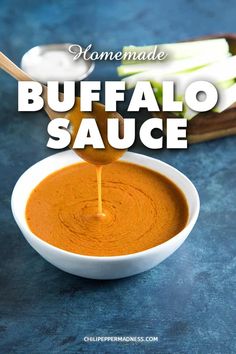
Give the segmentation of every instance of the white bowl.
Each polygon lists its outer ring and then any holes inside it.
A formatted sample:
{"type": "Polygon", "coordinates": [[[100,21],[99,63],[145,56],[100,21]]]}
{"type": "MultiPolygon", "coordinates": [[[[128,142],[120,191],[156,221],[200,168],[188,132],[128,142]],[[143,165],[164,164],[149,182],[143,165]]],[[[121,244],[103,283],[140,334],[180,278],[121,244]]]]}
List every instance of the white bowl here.
{"type": "Polygon", "coordinates": [[[44,241],[32,233],[27,224],[25,212],[27,201],[32,190],[48,175],[57,170],[74,163],[83,161],[71,150],[59,153],[44,159],[30,167],[18,180],[13,190],[11,202],[13,215],[15,220],[26,239],[37,252],[50,263],[62,270],[75,275],[87,278],[96,279],[116,279],[131,276],[146,271],[157,265],[176,251],[185,240],[191,231],[198,217],[200,204],[197,190],[189,179],[176,169],[165,163],[155,159],[142,155],[129,152],[125,153],[121,160],[130,162],[147,167],[164,175],[174,182],[184,193],[188,203],[189,211],[189,219],[185,228],[178,234],[162,244],[147,250],[129,255],[101,257],[93,256],[86,256],[73,253],[60,249],[44,241]]]}

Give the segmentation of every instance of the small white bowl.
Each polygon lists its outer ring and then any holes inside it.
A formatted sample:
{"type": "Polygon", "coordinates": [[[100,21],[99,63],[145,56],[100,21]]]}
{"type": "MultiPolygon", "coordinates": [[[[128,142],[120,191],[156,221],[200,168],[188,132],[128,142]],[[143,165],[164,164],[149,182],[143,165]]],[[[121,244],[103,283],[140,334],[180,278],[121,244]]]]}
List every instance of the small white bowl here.
{"type": "Polygon", "coordinates": [[[34,79],[44,84],[48,81],[52,81],[54,80],[59,81],[62,85],[66,80],[70,81],[70,80],[78,82],[83,80],[89,76],[93,72],[95,65],[94,61],[90,59],[86,60],[82,57],[75,61],[73,59],[73,55],[69,51],[69,47],[73,44],[69,43],[62,43],[60,44],[52,44],[40,45],[32,48],[25,53],[22,58],[21,63],[21,68],[26,72],[34,79]],[[45,54],[47,55],[52,52],[56,56],[61,53],[64,55],[67,60],[63,65],[63,60],[60,56],[57,60],[55,57],[52,63],[49,58],[45,58],[45,54]],[[82,66],[83,70],[78,72],[78,68],[82,66]],[[68,67],[68,61],[69,61],[72,66],[68,67]]]}
{"type": "Polygon", "coordinates": [[[62,270],[75,275],[87,278],[96,279],[116,279],[131,276],[146,271],[159,264],[177,250],[187,237],[195,224],[199,213],[200,204],[197,190],[189,179],[176,169],[165,163],[155,159],[142,155],[129,152],[125,153],[121,160],[147,167],[164,175],[174,182],[183,192],[187,200],[189,209],[189,219],[185,228],[175,236],[162,244],[147,250],[129,255],[101,257],[93,256],[86,256],[73,253],[60,249],[44,241],[31,232],[26,222],[25,212],[27,201],[32,190],[47,176],[53,172],[71,164],[83,161],[71,150],[59,153],[44,159],[30,167],[18,180],[13,190],[11,202],[13,215],[15,220],[26,239],[37,252],[50,263],[62,270]]]}

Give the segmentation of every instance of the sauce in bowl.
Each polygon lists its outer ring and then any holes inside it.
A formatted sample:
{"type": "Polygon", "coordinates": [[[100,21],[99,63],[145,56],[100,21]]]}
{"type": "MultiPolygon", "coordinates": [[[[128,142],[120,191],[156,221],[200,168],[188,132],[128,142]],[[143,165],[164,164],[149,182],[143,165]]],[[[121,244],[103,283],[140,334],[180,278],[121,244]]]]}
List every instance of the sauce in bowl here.
{"type": "Polygon", "coordinates": [[[41,239],[61,249],[82,255],[99,256],[114,256],[131,254],[154,247],[168,240],[180,232],[186,226],[188,219],[188,206],[184,194],[173,182],[164,176],[154,171],[136,164],[124,162],[114,162],[103,167],[102,189],[103,193],[103,215],[98,215],[98,205],[96,175],[93,165],[86,163],[79,163],[68,166],[53,173],[40,182],[32,192],[26,205],[26,220],[31,231],[41,239]]]}

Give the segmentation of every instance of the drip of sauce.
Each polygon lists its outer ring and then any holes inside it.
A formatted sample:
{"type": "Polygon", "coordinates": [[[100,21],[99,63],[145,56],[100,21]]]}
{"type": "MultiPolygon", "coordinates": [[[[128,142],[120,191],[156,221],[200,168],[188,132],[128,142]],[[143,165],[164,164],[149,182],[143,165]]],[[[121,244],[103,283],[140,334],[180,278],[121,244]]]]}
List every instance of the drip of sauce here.
{"type": "Polygon", "coordinates": [[[83,149],[74,149],[75,152],[86,161],[96,167],[97,183],[98,205],[98,210],[96,214],[98,218],[104,217],[105,215],[103,211],[102,204],[102,172],[103,166],[111,163],[117,160],[124,154],[125,150],[120,150],[116,149],[109,145],[107,138],[107,119],[113,119],[111,118],[119,119],[120,125],[120,135],[123,136],[123,118],[119,113],[115,112],[106,112],[104,105],[98,103],[94,104],[92,112],[81,112],[80,107],[80,99],[81,98],[77,97],[73,109],[67,113],[66,118],[70,120],[71,124],[71,136],[72,134],[71,146],[73,146],[74,141],[82,120],[84,118],[95,118],[98,127],[104,143],[106,149],[95,149],[91,146],[87,146],[83,149]]]}
{"type": "Polygon", "coordinates": [[[101,256],[114,256],[130,254],[148,249],[164,242],[176,235],[185,227],[188,219],[188,208],[186,200],[180,189],[171,181],[159,173],[138,165],[122,162],[115,162],[98,169],[98,184],[101,188],[101,171],[103,175],[102,189],[103,193],[103,205],[99,207],[99,212],[105,213],[105,217],[98,217],[98,199],[101,201],[101,193],[97,199],[97,191],[96,176],[93,165],[86,163],[80,163],[68,166],[46,177],[32,192],[26,205],[26,220],[32,232],[44,241],[64,250],[84,255],[101,256]]]}

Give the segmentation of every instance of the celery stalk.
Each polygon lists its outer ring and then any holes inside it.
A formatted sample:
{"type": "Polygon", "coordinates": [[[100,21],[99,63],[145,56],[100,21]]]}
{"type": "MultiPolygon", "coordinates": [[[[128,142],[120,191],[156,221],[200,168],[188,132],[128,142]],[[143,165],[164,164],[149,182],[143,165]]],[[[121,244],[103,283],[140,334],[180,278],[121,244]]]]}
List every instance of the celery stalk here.
{"type": "Polygon", "coordinates": [[[235,80],[233,79],[229,80],[221,82],[220,82],[216,85],[219,90],[221,89],[225,89],[231,86],[235,83],[235,80]]]}
{"type": "Polygon", "coordinates": [[[150,71],[154,71],[161,74],[164,70],[167,73],[172,73],[189,70],[190,69],[201,67],[208,64],[215,62],[229,55],[229,53],[221,52],[216,55],[213,51],[210,53],[204,54],[200,56],[196,56],[191,58],[186,58],[179,60],[173,61],[175,60],[169,60],[161,62],[146,63],[142,64],[124,65],[117,67],[117,72],[119,76],[126,76],[150,71]]]}
{"type": "Polygon", "coordinates": [[[189,79],[200,80],[210,80],[215,83],[233,79],[236,78],[236,55],[230,57],[228,57],[204,67],[189,74],[192,77],[189,79]]]}
{"type": "Polygon", "coordinates": [[[189,57],[199,56],[203,53],[215,53],[215,55],[224,52],[225,54],[229,52],[229,47],[227,41],[223,38],[218,39],[214,39],[198,41],[186,42],[165,44],[146,46],[128,46],[123,48],[123,57],[122,64],[133,64],[135,63],[140,64],[140,60],[129,60],[124,58],[125,54],[126,56],[130,53],[139,53],[143,52],[148,53],[152,52],[157,46],[159,52],[166,52],[171,59],[181,59],[189,57]]]}
{"type": "MultiPolygon", "coordinates": [[[[236,78],[236,55],[224,59],[215,63],[205,66],[202,68],[185,74],[181,73],[177,75],[175,80],[176,84],[176,94],[179,96],[183,96],[185,90],[190,83],[201,80],[207,81],[211,82],[217,86],[218,84],[226,81],[231,80],[236,78]]],[[[168,81],[168,76],[164,78],[168,81]]]]}
{"type": "MultiPolygon", "coordinates": [[[[162,78],[166,75],[174,74],[175,73],[184,72],[190,70],[195,70],[203,67],[204,66],[212,63],[223,58],[222,54],[217,57],[210,55],[201,57],[197,57],[180,60],[167,62],[164,62],[160,64],[150,64],[145,66],[152,67],[155,69],[148,71],[140,72],[134,75],[129,76],[121,80],[126,81],[126,89],[130,89],[134,87],[138,81],[150,81],[154,77],[158,77],[162,78]]],[[[131,67],[135,67],[135,65],[129,65],[125,66],[122,66],[127,68],[131,67]]],[[[141,65],[143,67],[146,65],[141,65]]],[[[225,58],[225,53],[224,56],[225,58]]]]}

